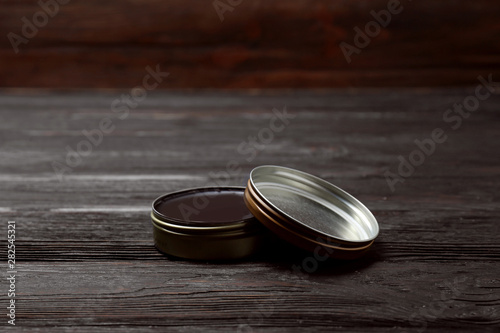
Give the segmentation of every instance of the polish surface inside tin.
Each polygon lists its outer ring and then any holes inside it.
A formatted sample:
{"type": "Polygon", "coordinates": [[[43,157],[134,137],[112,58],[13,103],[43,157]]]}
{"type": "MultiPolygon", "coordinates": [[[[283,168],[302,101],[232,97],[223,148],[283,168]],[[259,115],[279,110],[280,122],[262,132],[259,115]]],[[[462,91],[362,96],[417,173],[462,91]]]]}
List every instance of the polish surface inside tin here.
{"type": "Polygon", "coordinates": [[[165,219],[177,221],[179,224],[190,225],[221,225],[254,218],[243,201],[244,191],[239,188],[212,188],[202,190],[198,189],[188,190],[172,194],[164,197],[155,203],[154,208],[159,216],[165,219]]]}

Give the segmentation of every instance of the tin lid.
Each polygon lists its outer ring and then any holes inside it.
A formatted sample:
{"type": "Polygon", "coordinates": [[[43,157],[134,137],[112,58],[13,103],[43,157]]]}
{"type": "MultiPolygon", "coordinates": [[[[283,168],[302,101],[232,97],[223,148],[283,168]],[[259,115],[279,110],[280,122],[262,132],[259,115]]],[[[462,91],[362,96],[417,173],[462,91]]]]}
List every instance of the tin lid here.
{"type": "Polygon", "coordinates": [[[252,170],[245,193],[245,203],[254,216],[268,228],[283,239],[295,245],[310,251],[317,251],[318,247],[326,248],[331,257],[352,258],[361,255],[372,245],[379,232],[378,224],[374,216],[362,203],[346,192],[334,185],[324,180],[309,174],[293,169],[278,166],[264,165],[252,170]]]}

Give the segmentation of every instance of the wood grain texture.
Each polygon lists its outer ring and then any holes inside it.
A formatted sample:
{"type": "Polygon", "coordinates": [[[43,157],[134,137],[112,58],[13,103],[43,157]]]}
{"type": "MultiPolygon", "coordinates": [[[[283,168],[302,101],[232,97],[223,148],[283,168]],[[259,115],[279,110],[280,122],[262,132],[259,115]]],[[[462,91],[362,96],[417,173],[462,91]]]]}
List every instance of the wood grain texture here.
{"type": "Polygon", "coordinates": [[[495,0],[480,0],[469,2],[423,0],[419,1],[401,1],[402,12],[391,16],[390,23],[357,54],[353,54],[351,63],[347,62],[339,46],[343,41],[354,46],[355,26],[363,30],[367,23],[374,20],[371,10],[378,12],[387,8],[388,0],[364,0],[352,1],[334,0],[315,2],[305,0],[279,1],[244,0],[231,11],[226,12],[221,23],[212,1],[178,0],[101,1],[73,0],[59,8],[59,12],[26,43],[19,45],[19,53],[15,53],[7,35],[12,32],[22,37],[23,16],[30,21],[41,7],[33,0],[3,0],[0,16],[0,87],[99,88],[131,88],[141,83],[145,67],[158,64],[172,75],[160,88],[224,88],[317,87],[448,86],[473,84],[478,72],[485,70],[500,74],[500,47],[497,39],[500,29],[497,23],[500,12],[500,3],[495,0]]]}
{"type": "MultiPolygon", "coordinates": [[[[500,251],[499,168],[500,97],[495,93],[455,131],[442,121],[443,112],[473,92],[466,89],[349,90],[276,92],[174,92],[152,93],[122,121],[110,109],[111,104],[122,92],[57,93],[49,91],[8,90],[0,93],[0,218],[4,227],[8,220],[15,220],[18,271],[16,301],[18,331],[145,332],[169,330],[183,332],[212,331],[276,331],[421,332],[466,331],[497,332],[500,326],[500,251]],[[164,192],[219,183],[243,186],[250,170],[260,164],[276,164],[297,168],[325,178],[356,196],[372,210],[382,229],[372,250],[359,261],[323,261],[313,274],[298,273],[293,269],[310,255],[287,247],[237,262],[214,263],[174,260],[159,253],[153,246],[151,225],[148,214],[151,201],[164,192]],[[397,168],[399,155],[407,156],[415,147],[413,140],[426,138],[436,126],[444,128],[449,138],[402,184],[391,193],[383,172],[397,168]],[[64,162],[66,146],[75,147],[85,138],[80,131],[95,129],[103,117],[111,117],[116,127],[61,183],[50,165],[54,161],[64,162]],[[269,124],[273,108],[284,109],[296,117],[253,159],[239,153],[237,147],[269,124]],[[228,160],[238,161],[242,171],[224,182],[212,173],[225,170],[228,160]]],[[[0,303],[7,304],[6,294],[1,292],[0,303]]],[[[3,236],[0,247],[7,246],[3,236]]]]}

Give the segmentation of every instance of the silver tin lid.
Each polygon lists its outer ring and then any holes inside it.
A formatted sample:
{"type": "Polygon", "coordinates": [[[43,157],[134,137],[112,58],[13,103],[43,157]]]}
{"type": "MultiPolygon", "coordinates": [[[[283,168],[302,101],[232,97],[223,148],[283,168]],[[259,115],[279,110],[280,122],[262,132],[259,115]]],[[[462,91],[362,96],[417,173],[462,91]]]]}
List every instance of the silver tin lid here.
{"type": "Polygon", "coordinates": [[[252,170],[245,194],[245,202],[252,213],[268,228],[283,239],[307,250],[313,250],[318,246],[322,246],[337,250],[332,252],[332,257],[343,257],[350,258],[360,256],[371,245],[379,232],[379,226],[373,214],[358,200],[340,188],[324,180],[309,174],[296,170],[279,166],[265,165],[252,170]]]}

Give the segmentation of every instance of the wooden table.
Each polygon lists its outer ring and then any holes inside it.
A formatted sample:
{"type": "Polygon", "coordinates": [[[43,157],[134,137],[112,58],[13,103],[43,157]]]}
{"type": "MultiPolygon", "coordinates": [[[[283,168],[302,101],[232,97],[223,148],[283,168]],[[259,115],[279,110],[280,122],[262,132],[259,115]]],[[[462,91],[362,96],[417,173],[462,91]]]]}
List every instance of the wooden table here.
{"type": "MultiPolygon", "coordinates": [[[[7,221],[16,221],[16,326],[23,330],[101,332],[144,332],[168,329],[186,332],[271,330],[285,332],[293,330],[316,331],[436,332],[451,330],[498,332],[500,325],[499,164],[500,96],[493,94],[455,130],[443,118],[446,110],[475,92],[471,89],[382,89],[311,92],[152,92],[126,115],[111,112],[111,104],[122,92],[61,93],[46,91],[4,91],[0,96],[1,137],[0,158],[2,249],[7,245],[7,221]],[[223,183],[244,186],[250,170],[257,165],[274,164],[292,167],[318,175],[353,194],[372,210],[382,229],[371,252],[361,259],[349,262],[334,261],[320,262],[307,273],[300,266],[311,257],[299,252],[270,253],[235,263],[192,262],[169,259],[154,249],[149,211],[152,200],[164,192],[218,183],[229,161],[236,161],[242,170],[223,183]],[[441,128],[447,137],[411,174],[391,190],[386,178],[386,170],[398,174],[399,155],[407,160],[417,147],[414,141],[429,138],[434,129],[441,128]],[[82,130],[95,130],[106,116],[115,128],[68,170],[60,182],[52,167],[65,165],[66,149],[89,148],[82,130]],[[256,157],[238,152],[238,147],[268,127],[274,109],[287,111],[294,117],[281,132],[273,132],[272,141],[258,147],[256,157]]],[[[9,282],[4,278],[0,284],[3,312],[7,313],[9,282]]],[[[7,276],[6,257],[3,276],[7,276]]]]}

